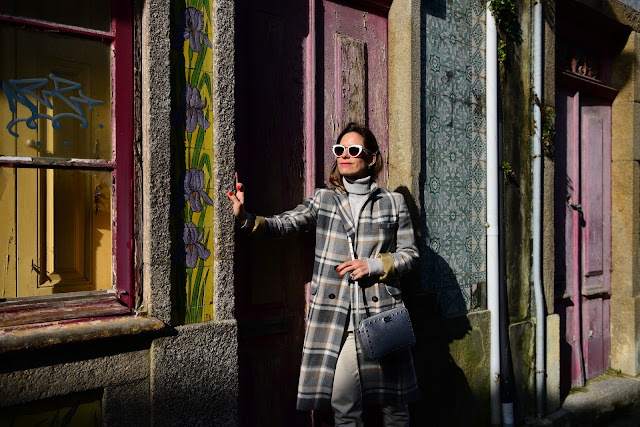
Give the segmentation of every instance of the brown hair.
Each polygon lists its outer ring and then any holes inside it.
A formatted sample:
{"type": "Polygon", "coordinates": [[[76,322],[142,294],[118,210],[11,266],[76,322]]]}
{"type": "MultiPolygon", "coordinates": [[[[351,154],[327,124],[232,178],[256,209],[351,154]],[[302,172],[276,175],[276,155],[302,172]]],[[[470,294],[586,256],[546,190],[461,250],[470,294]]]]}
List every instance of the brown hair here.
{"type": "MultiPolygon", "coordinates": [[[[369,173],[373,181],[375,181],[382,169],[382,157],[379,151],[378,143],[374,135],[368,127],[360,125],[354,122],[349,122],[338,136],[336,144],[340,144],[341,140],[347,133],[354,132],[360,135],[364,141],[364,147],[372,153],[376,153],[376,160],[374,165],[368,169],[369,173]]],[[[334,162],[329,178],[329,183],[335,187],[345,190],[342,180],[342,176],[339,172],[336,158],[334,162]]],[[[372,154],[365,151],[363,153],[365,160],[371,159],[372,154]]]]}

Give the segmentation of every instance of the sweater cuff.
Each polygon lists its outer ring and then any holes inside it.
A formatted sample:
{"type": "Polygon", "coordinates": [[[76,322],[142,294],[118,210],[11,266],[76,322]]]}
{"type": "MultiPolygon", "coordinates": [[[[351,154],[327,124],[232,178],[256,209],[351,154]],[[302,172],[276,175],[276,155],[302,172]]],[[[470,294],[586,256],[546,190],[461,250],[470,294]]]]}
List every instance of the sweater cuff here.
{"type": "Polygon", "coordinates": [[[366,261],[368,265],[369,272],[369,276],[380,276],[384,274],[384,271],[382,261],[379,257],[374,259],[370,258],[366,258],[366,261]]]}
{"type": "Polygon", "coordinates": [[[393,258],[390,253],[379,253],[376,258],[380,259],[382,263],[384,274],[380,278],[381,281],[390,279],[395,276],[395,266],[393,258]]]}
{"type": "Polygon", "coordinates": [[[255,216],[255,218],[253,226],[251,229],[251,234],[259,236],[263,233],[266,227],[266,222],[265,217],[261,216],[255,216]]]}

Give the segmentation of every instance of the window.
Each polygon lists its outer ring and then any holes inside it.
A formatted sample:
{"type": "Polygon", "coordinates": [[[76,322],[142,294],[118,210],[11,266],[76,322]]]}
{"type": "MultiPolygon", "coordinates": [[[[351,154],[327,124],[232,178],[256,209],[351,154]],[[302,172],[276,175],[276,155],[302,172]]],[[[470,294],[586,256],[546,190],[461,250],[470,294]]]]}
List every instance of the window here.
{"type": "Polygon", "coordinates": [[[0,200],[0,297],[31,297],[68,292],[116,289],[121,301],[133,307],[133,269],[132,265],[133,233],[132,182],[133,83],[131,2],[120,0],[95,0],[90,2],[78,0],[3,0],[0,4],[0,200]]]}

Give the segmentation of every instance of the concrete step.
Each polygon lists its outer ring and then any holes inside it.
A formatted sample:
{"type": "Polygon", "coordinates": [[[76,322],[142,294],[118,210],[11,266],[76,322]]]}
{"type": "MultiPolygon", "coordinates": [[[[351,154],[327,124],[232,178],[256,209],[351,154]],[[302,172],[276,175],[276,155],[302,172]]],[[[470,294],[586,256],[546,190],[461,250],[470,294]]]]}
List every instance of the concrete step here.
{"type": "Polygon", "coordinates": [[[636,427],[640,426],[640,378],[607,374],[587,382],[585,387],[574,389],[566,398],[561,409],[542,418],[531,420],[524,425],[531,426],[571,427],[575,426],[586,427],[597,426],[636,427]]]}

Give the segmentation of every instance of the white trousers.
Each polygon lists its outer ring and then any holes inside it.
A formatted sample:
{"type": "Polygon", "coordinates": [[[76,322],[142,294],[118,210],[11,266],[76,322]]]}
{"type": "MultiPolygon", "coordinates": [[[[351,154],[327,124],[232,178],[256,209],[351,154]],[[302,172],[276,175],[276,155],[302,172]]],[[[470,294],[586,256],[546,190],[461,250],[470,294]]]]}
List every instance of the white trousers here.
{"type": "MultiPolygon", "coordinates": [[[[348,332],[340,352],[336,366],[331,401],[336,426],[364,427],[363,418],[362,403],[360,382],[354,332],[348,332]]],[[[383,423],[384,427],[409,427],[409,420],[408,405],[382,405],[383,423]]]]}

